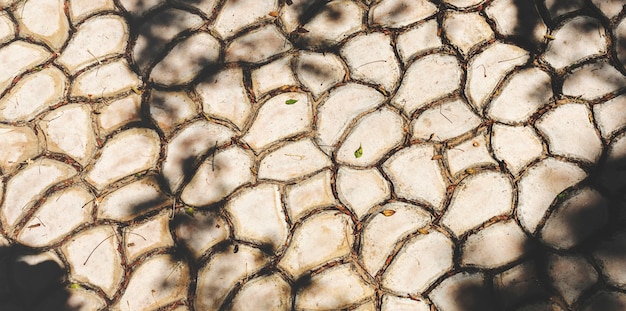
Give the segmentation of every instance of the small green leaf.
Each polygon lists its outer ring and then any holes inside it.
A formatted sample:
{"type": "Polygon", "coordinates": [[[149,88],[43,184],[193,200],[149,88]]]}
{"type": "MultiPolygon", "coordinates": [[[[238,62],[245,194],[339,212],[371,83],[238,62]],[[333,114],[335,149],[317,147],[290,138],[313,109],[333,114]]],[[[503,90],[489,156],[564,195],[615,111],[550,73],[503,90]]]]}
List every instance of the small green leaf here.
{"type": "Polygon", "coordinates": [[[76,283],[72,283],[70,286],[71,289],[78,289],[82,288],[80,284],[76,283]]]}
{"type": "Polygon", "coordinates": [[[195,212],[194,208],[190,207],[186,207],[188,208],[185,208],[185,213],[188,215],[193,217],[194,216],[194,212],[195,212]]]}
{"type": "Polygon", "coordinates": [[[299,101],[295,99],[289,99],[287,100],[286,100],[285,104],[288,105],[292,105],[296,103],[297,102],[299,101]]]}
{"type": "Polygon", "coordinates": [[[560,193],[556,196],[560,199],[562,199],[566,197],[567,193],[568,192],[564,191],[560,193]]]}
{"type": "Polygon", "coordinates": [[[360,158],[363,154],[363,150],[361,144],[358,149],[354,152],[354,155],[356,158],[360,158]]]}

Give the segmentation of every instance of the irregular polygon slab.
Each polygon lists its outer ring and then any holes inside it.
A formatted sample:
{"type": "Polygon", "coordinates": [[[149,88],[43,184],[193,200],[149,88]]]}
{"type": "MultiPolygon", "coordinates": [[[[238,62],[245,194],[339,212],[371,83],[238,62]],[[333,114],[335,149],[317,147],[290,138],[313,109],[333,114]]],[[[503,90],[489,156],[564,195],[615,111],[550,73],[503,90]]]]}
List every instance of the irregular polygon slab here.
{"type": "Polygon", "coordinates": [[[1,14],[0,12],[0,44],[4,44],[4,43],[9,41],[14,38],[15,34],[15,26],[10,18],[6,12],[2,12],[1,14]]]}
{"type": "Polygon", "coordinates": [[[442,220],[442,224],[446,225],[452,232],[458,236],[462,235],[469,230],[496,216],[509,214],[512,210],[513,197],[512,196],[513,188],[506,175],[496,172],[487,172],[473,175],[462,180],[456,188],[451,202],[442,220]]]}
{"type": "Polygon", "coordinates": [[[69,296],[67,299],[66,306],[75,310],[85,310],[85,306],[89,306],[91,308],[102,309],[106,308],[107,304],[103,297],[97,294],[95,291],[86,289],[81,287],[82,288],[71,288],[67,290],[69,292],[69,296]]]}
{"type": "Polygon", "coordinates": [[[289,86],[293,86],[298,84],[291,68],[293,57],[289,55],[278,59],[268,64],[256,69],[251,72],[252,85],[255,94],[257,98],[272,90],[289,86]]]}
{"type": "Polygon", "coordinates": [[[228,238],[229,234],[229,228],[226,220],[219,215],[217,211],[195,211],[192,216],[186,214],[176,217],[179,221],[175,223],[174,231],[177,238],[177,243],[183,244],[197,260],[206,251],[212,247],[228,238]]]}
{"type": "Polygon", "coordinates": [[[615,234],[605,241],[600,244],[593,253],[593,257],[600,267],[601,272],[604,278],[608,280],[610,284],[622,288],[626,288],[626,273],[624,270],[624,266],[626,263],[626,259],[623,255],[626,248],[626,232],[621,231],[615,234]]]}
{"type": "Polygon", "coordinates": [[[0,168],[4,174],[8,174],[14,171],[22,162],[35,157],[40,153],[39,139],[33,129],[25,126],[16,127],[0,124],[0,168]]]}
{"type": "Polygon", "coordinates": [[[158,134],[152,130],[139,128],[134,128],[122,132],[112,137],[105,145],[99,158],[87,173],[85,180],[99,189],[103,189],[107,185],[116,181],[124,177],[153,167],[159,157],[160,147],[160,140],[158,134]]]}
{"type": "Polygon", "coordinates": [[[333,211],[329,211],[316,214],[304,220],[300,227],[296,228],[289,246],[285,252],[283,257],[277,265],[296,279],[305,272],[319,265],[341,257],[349,255],[351,247],[354,241],[352,229],[352,222],[349,216],[344,214],[338,214],[333,211]]]}
{"type": "Polygon", "coordinates": [[[437,231],[433,231],[425,235],[418,235],[414,237],[405,244],[383,275],[382,282],[382,286],[387,289],[401,293],[420,293],[426,289],[439,277],[452,268],[453,243],[446,236],[437,231]],[[414,259],[419,258],[419,261],[414,259]]]}
{"type": "Polygon", "coordinates": [[[442,46],[441,38],[437,35],[438,31],[438,25],[436,20],[430,20],[406,31],[398,36],[396,46],[399,55],[401,59],[405,64],[415,55],[426,50],[436,48],[442,46]]]}
{"type": "MultiPolygon", "coordinates": [[[[294,5],[294,9],[286,11],[282,17],[285,30],[290,33],[297,28],[297,26],[304,22],[303,28],[308,32],[299,34],[295,39],[312,48],[325,47],[334,45],[350,35],[360,30],[362,26],[363,10],[355,3],[349,0],[336,0],[328,2],[324,5],[318,8],[307,8],[315,13],[311,19],[301,21],[302,17],[308,15],[305,11],[297,12],[298,8],[294,5]]],[[[306,2],[300,6],[307,6],[306,2]]]]}
{"type": "Polygon", "coordinates": [[[375,164],[382,158],[392,149],[400,145],[404,139],[404,120],[395,112],[387,108],[373,112],[363,117],[352,130],[337,152],[336,159],[339,163],[360,166],[370,166],[375,164]],[[361,150],[360,155],[357,156],[357,150],[361,150]]]}
{"type": "Polygon", "coordinates": [[[70,2],[69,7],[69,11],[70,17],[74,23],[79,20],[87,16],[100,11],[106,11],[115,9],[115,5],[113,0],[93,0],[89,1],[76,1],[70,2]]]}
{"type": "Polygon", "coordinates": [[[259,179],[265,179],[281,181],[286,181],[307,175],[331,165],[330,159],[309,139],[305,139],[287,144],[265,156],[261,161],[259,168],[258,175],[259,179]]]}
{"type": "Polygon", "coordinates": [[[605,53],[607,41],[604,34],[604,29],[597,19],[585,16],[577,16],[570,20],[559,29],[553,32],[554,40],[549,40],[548,45],[543,56],[546,62],[558,69],[569,65],[589,56],[605,53]]]}
{"type": "Polygon", "coordinates": [[[618,311],[626,309],[626,294],[620,292],[614,291],[601,291],[586,301],[581,310],[586,311],[593,311],[597,310],[610,311],[618,311]]]}
{"type": "Polygon", "coordinates": [[[598,274],[590,263],[583,256],[569,255],[563,255],[553,254],[548,257],[548,271],[550,279],[553,285],[561,295],[568,305],[571,305],[579,298],[580,294],[597,282],[598,278],[598,274]]]}
{"type": "Polygon", "coordinates": [[[353,210],[359,219],[366,215],[370,208],[382,202],[390,197],[390,184],[376,168],[366,169],[355,169],[343,166],[340,166],[337,173],[336,182],[336,188],[339,200],[353,210]]]}
{"type": "Polygon", "coordinates": [[[171,138],[167,148],[166,158],[162,165],[161,173],[169,186],[169,191],[176,194],[183,182],[190,180],[193,169],[199,159],[203,156],[210,152],[214,153],[217,146],[229,141],[235,135],[233,131],[226,127],[206,120],[200,120],[190,124],[171,138]]]}
{"type": "Polygon", "coordinates": [[[162,306],[185,298],[187,293],[187,288],[190,281],[189,270],[187,266],[181,262],[175,260],[172,255],[166,254],[162,254],[150,258],[137,267],[132,275],[124,293],[112,308],[121,310],[128,308],[131,310],[148,310],[155,306],[162,306]]]}
{"type": "Polygon", "coordinates": [[[218,151],[202,163],[189,183],[184,189],[181,194],[181,200],[187,204],[194,206],[208,205],[219,201],[240,186],[251,181],[253,176],[250,169],[253,164],[251,157],[247,152],[239,147],[230,147],[227,149],[218,151]]]}
{"type": "Polygon", "coordinates": [[[121,257],[117,250],[118,243],[121,243],[118,239],[117,230],[115,226],[104,225],[94,227],[84,231],[76,235],[62,246],[61,250],[69,262],[70,273],[70,277],[76,281],[85,282],[101,288],[108,297],[112,297],[121,281],[124,274],[124,270],[121,264],[121,257]]]}
{"type": "Polygon", "coordinates": [[[74,176],[76,172],[72,167],[64,163],[45,158],[34,161],[29,161],[29,165],[23,168],[7,182],[0,212],[0,217],[6,228],[14,226],[19,219],[38,198],[43,192],[51,186],[63,180],[68,179],[74,176]]]}
{"type": "Polygon", "coordinates": [[[541,238],[544,243],[558,249],[569,249],[578,245],[590,236],[608,224],[609,213],[607,200],[597,191],[589,188],[584,188],[558,206],[551,214],[541,232],[541,238]]]}
{"type": "Polygon", "coordinates": [[[541,140],[532,128],[524,126],[511,126],[494,124],[492,131],[492,135],[491,142],[494,153],[498,160],[504,161],[511,172],[516,176],[523,167],[542,154],[543,149],[541,140]]]}
{"type": "Polygon", "coordinates": [[[448,278],[438,285],[429,295],[435,306],[440,310],[453,311],[476,310],[491,310],[491,303],[485,278],[481,273],[476,273],[462,272],[448,278]]]}
{"type": "Polygon", "coordinates": [[[66,84],[66,76],[58,69],[52,66],[29,75],[20,80],[11,91],[0,100],[0,119],[5,122],[28,121],[32,119],[38,114],[61,101],[65,92],[66,84]]]}
{"type": "Polygon", "coordinates": [[[48,150],[66,154],[73,158],[79,163],[84,166],[89,162],[96,150],[96,137],[92,126],[91,113],[89,107],[83,104],[71,104],[59,108],[49,113],[39,122],[40,126],[45,133],[48,150]]]}
{"type": "Polygon", "coordinates": [[[622,95],[613,99],[597,105],[593,105],[593,114],[603,138],[607,139],[617,130],[625,126],[626,124],[626,95],[622,95]]]}
{"type": "Polygon", "coordinates": [[[257,278],[245,284],[237,294],[233,300],[231,310],[235,311],[258,310],[268,310],[285,311],[292,310],[291,297],[291,286],[276,273],[257,278]]]}
{"type": "Polygon", "coordinates": [[[536,124],[537,128],[547,136],[550,152],[554,154],[572,157],[585,160],[594,163],[599,159],[602,151],[602,143],[596,129],[590,119],[590,112],[586,105],[573,103],[560,106],[544,114],[536,124]]]}
{"type": "Polygon", "coordinates": [[[131,122],[142,120],[141,111],[141,95],[132,92],[129,96],[115,100],[100,108],[100,110],[93,113],[100,113],[95,116],[98,123],[98,128],[101,135],[107,135],[131,122]]]}
{"type": "Polygon", "coordinates": [[[442,26],[449,41],[461,51],[466,56],[471,48],[476,45],[484,42],[494,37],[494,33],[493,32],[483,17],[477,13],[457,13],[453,11],[447,11],[443,21],[443,26],[442,26]]]}
{"type": "Polygon", "coordinates": [[[13,79],[20,73],[41,62],[51,55],[45,48],[38,45],[31,44],[23,41],[15,41],[0,49],[0,92],[2,92],[11,84],[13,79]]]}
{"type": "Polygon", "coordinates": [[[516,46],[497,42],[472,58],[468,65],[467,82],[465,88],[466,93],[472,105],[480,110],[485,106],[488,95],[492,93],[496,85],[504,75],[511,71],[516,66],[526,63],[529,56],[528,51],[516,46]]]}
{"type": "Polygon", "coordinates": [[[154,90],[153,89],[148,100],[149,104],[150,115],[155,122],[164,133],[169,133],[178,125],[187,120],[191,119],[197,115],[196,107],[196,103],[191,99],[187,93],[183,92],[165,92],[154,90]]]}
{"type": "Polygon", "coordinates": [[[174,246],[174,242],[169,230],[170,215],[170,211],[165,211],[157,215],[142,223],[134,224],[126,228],[126,229],[123,233],[125,237],[124,249],[127,257],[130,262],[134,261],[140,256],[154,249],[174,246]]]}
{"type": "Polygon", "coordinates": [[[393,90],[400,75],[400,69],[391,44],[391,38],[385,34],[376,32],[377,33],[363,34],[352,38],[343,45],[340,52],[350,69],[350,75],[354,79],[380,85],[387,91],[393,90]]]}
{"type": "Polygon", "coordinates": [[[364,268],[370,275],[375,276],[382,267],[396,244],[399,241],[408,235],[428,225],[432,221],[432,216],[424,209],[415,205],[399,202],[395,202],[384,205],[381,209],[393,211],[392,215],[386,216],[380,212],[374,215],[363,229],[361,247],[359,258],[363,263],[364,268]]]}
{"type": "MultiPolygon", "coordinates": [[[[170,43],[173,38],[183,31],[200,27],[205,21],[199,16],[189,12],[177,9],[167,9],[153,16],[139,27],[137,40],[132,51],[132,59],[138,66],[142,74],[148,69],[148,65],[152,63],[157,56],[162,52],[166,45],[170,43]]],[[[143,1],[127,10],[142,10],[147,9],[151,5],[143,1]]],[[[149,1],[154,5],[158,4],[155,2],[160,0],[149,1]]]]}
{"type": "Polygon", "coordinates": [[[286,187],[286,202],[287,210],[292,220],[294,221],[301,217],[314,208],[331,206],[335,204],[335,200],[331,186],[331,174],[330,170],[325,170],[305,180],[286,187]]]}
{"type": "Polygon", "coordinates": [[[285,52],[292,48],[290,41],[285,38],[275,25],[272,24],[253,30],[233,40],[226,49],[225,54],[225,62],[238,62],[259,63],[267,60],[277,54],[285,52]]]}
{"type": "Polygon", "coordinates": [[[50,196],[39,208],[33,215],[31,219],[25,224],[17,239],[21,243],[33,247],[41,247],[48,246],[58,241],[73,230],[79,226],[90,222],[91,218],[91,213],[94,206],[93,201],[93,196],[86,190],[79,186],[72,186],[50,196]]]}
{"type": "Polygon", "coordinates": [[[248,26],[264,19],[269,18],[269,13],[272,11],[276,11],[277,5],[277,0],[243,0],[239,1],[227,1],[221,9],[219,14],[215,20],[212,27],[221,36],[225,39],[235,34],[240,30],[248,26]]]}
{"type": "Polygon", "coordinates": [[[456,175],[465,170],[472,167],[491,165],[495,165],[497,164],[490,154],[488,148],[486,137],[482,135],[473,138],[453,147],[451,147],[447,150],[445,152],[448,163],[449,170],[452,175],[456,175]]]}
{"type": "Polygon", "coordinates": [[[548,74],[536,67],[532,67],[515,73],[511,76],[502,88],[498,95],[493,99],[488,109],[488,116],[495,120],[508,124],[526,122],[530,116],[534,114],[539,107],[548,103],[553,94],[552,93],[551,79],[548,74]]]}
{"type": "Polygon", "coordinates": [[[608,93],[616,91],[626,86],[626,80],[623,75],[615,68],[607,63],[601,62],[597,62],[584,65],[577,69],[570,74],[566,76],[563,86],[563,94],[576,97],[580,96],[582,99],[589,100],[600,97],[608,93]]]}
{"type": "Polygon", "coordinates": [[[251,104],[243,83],[243,74],[241,68],[231,68],[216,73],[211,80],[202,82],[197,85],[195,89],[201,98],[204,112],[211,116],[225,119],[231,122],[240,129],[243,128],[251,111],[251,104]]]}
{"type": "MultiPolygon", "coordinates": [[[[126,46],[128,29],[125,21],[122,17],[115,15],[107,15],[103,16],[98,16],[88,20],[79,26],[69,43],[56,61],[67,69],[72,74],[90,64],[97,63],[102,59],[112,55],[124,53],[126,46]]],[[[71,4],[86,2],[87,1],[79,1],[71,4]]]]}
{"type": "Polygon", "coordinates": [[[255,119],[247,133],[243,138],[250,146],[254,150],[258,152],[271,144],[279,141],[284,138],[296,135],[303,132],[310,130],[312,119],[312,105],[305,93],[299,93],[291,92],[280,94],[271,98],[261,106],[255,119]],[[291,104],[286,104],[294,100],[297,102],[291,104]]]}
{"type": "Polygon", "coordinates": [[[540,221],[556,196],[566,189],[576,184],[586,177],[586,173],[576,165],[551,158],[546,158],[529,168],[520,179],[518,183],[519,189],[517,215],[522,226],[530,233],[534,233],[540,221]]]}
{"type": "Polygon", "coordinates": [[[352,266],[351,264],[345,264],[324,271],[312,277],[309,283],[298,294],[296,298],[295,305],[296,309],[301,310],[312,310],[316,309],[331,310],[338,310],[368,298],[374,296],[374,289],[362,279],[352,266]]]}
{"type": "Polygon", "coordinates": [[[155,66],[150,73],[150,77],[154,82],[166,85],[178,85],[186,83],[195,78],[199,72],[209,65],[216,64],[219,57],[220,42],[207,33],[201,32],[189,37],[180,42],[159,62],[155,66]]]}
{"type": "Polygon", "coordinates": [[[381,308],[382,311],[430,311],[431,309],[429,305],[425,302],[420,300],[415,300],[408,298],[403,298],[395,296],[388,295],[384,295],[382,299],[382,303],[381,308]]]}
{"type": "Polygon", "coordinates": [[[229,291],[239,282],[243,279],[255,273],[268,262],[268,258],[259,250],[245,245],[238,245],[236,252],[234,246],[229,246],[211,258],[207,265],[199,269],[195,302],[195,307],[199,310],[218,310],[224,301],[229,291]]]}
{"type": "Polygon", "coordinates": [[[299,79],[305,87],[309,89],[314,97],[318,97],[332,86],[342,81],[346,73],[342,60],[338,56],[331,53],[317,53],[301,50],[296,65],[296,73],[299,79]]]}
{"type": "Polygon", "coordinates": [[[230,214],[234,229],[234,235],[237,239],[246,240],[268,246],[275,250],[284,245],[288,232],[288,228],[283,211],[281,200],[281,196],[277,185],[269,184],[262,184],[254,187],[244,189],[228,201],[224,210],[230,214]]]}
{"type": "Polygon", "coordinates": [[[525,1],[521,2],[517,2],[514,0],[495,0],[485,9],[486,15],[495,21],[495,27],[498,32],[506,36],[517,36],[529,41],[537,46],[545,40],[544,36],[547,32],[547,27],[539,14],[534,3],[525,1]]]}
{"type": "Polygon", "coordinates": [[[142,83],[136,74],[130,70],[128,63],[124,60],[120,60],[114,62],[92,68],[78,75],[74,81],[71,92],[71,96],[78,96],[87,97],[92,99],[111,96],[120,93],[130,91],[132,87],[136,87],[142,83]]]}
{"type": "Polygon", "coordinates": [[[329,155],[333,149],[333,145],[337,143],[349,125],[357,116],[382,104],[385,98],[383,95],[374,89],[363,85],[355,84],[347,84],[332,91],[327,99],[317,107],[317,125],[316,138],[322,148],[329,155]]]}
{"type": "Polygon", "coordinates": [[[426,18],[437,12],[437,6],[430,2],[423,0],[413,1],[415,0],[384,0],[375,4],[370,10],[370,14],[369,18],[371,24],[391,28],[401,28],[426,18]]]}
{"type": "Polygon", "coordinates": [[[155,178],[146,178],[124,186],[107,195],[102,198],[98,208],[97,217],[100,219],[109,219],[119,221],[129,221],[141,215],[162,207],[169,205],[169,200],[160,190],[158,183],[155,178]]]}
{"type": "Polygon", "coordinates": [[[414,111],[422,107],[429,102],[442,97],[451,93],[458,89],[460,85],[461,73],[460,65],[457,59],[451,55],[433,54],[418,59],[410,65],[405,74],[401,85],[396,94],[391,101],[393,105],[403,110],[407,115],[411,115],[414,111]]]}
{"type": "Polygon", "coordinates": [[[413,121],[411,126],[413,134],[412,139],[443,141],[457,137],[477,127],[481,123],[481,119],[473,112],[463,100],[459,99],[453,101],[442,103],[423,112],[413,121]]]}
{"type": "Polygon", "coordinates": [[[394,186],[395,191],[398,196],[406,199],[425,202],[431,205],[436,210],[440,210],[446,191],[446,183],[437,162],[432,160],[435,153],[433,147],[429,145],[415,145],[401,150],[392,156],[382,165],[385,172],[389,177],[394,186]],[[417,180],[415,176],[421,176],[417,180]]]}
{"type": "Polygon", "coordinates": [[[62,46],[69,35],[69,26],[67,18],[64,13],[65,2],[62,0],[55,0],[51,1],[45,0],[30,0],[19,3],[15,10],[16,18],[20,24],[20,31],[22,35],[30,36],[42,41],[52,49],[57,50],[62,46]]]}
{"type": "Polygon", "coordinates": [[[510,263],[520,258],[526,251],[527,238],[525,234],[513,219],[509,221],[502,222],[491,225],[484,229],[469,236],[463,246],[462,265],[467,266],[490,269],[497,268],[510,263]]]}

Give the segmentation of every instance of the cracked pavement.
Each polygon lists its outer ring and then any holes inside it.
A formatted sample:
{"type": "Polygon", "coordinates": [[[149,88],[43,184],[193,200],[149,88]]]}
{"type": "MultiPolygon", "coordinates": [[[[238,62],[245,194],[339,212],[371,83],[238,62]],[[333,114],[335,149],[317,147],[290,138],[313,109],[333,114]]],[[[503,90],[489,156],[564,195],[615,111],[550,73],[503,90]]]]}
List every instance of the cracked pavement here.
{"type": "Polygon", "coordinates": [[[0,310],[407,310],[440,311],[499,310],[626,310],[626,3],[622,0],[380,0],[0,0],[0,310]]]}

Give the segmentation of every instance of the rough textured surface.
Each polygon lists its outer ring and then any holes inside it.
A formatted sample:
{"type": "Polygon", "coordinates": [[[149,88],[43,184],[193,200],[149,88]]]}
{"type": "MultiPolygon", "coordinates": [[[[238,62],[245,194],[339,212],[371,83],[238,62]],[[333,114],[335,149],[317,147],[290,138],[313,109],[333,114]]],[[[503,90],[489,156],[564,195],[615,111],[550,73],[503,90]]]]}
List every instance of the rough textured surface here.
{"type": "Polygon", "coordinates": [[[621,311],[626,309],[626,92],[626,14],[623,0],[279,0],[0,0],[0,311],[170,310],[177,311],[247,310],[468,311],[621,311]]]}

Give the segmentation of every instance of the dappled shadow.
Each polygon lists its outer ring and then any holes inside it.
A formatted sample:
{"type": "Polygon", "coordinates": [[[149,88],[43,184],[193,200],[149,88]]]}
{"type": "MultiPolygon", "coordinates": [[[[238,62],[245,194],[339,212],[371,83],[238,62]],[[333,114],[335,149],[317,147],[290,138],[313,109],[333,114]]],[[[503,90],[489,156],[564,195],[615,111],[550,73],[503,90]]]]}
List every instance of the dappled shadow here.
{"type": "Polygon", "coordinates": [[[66,271],[49,254],[37,252],[24,246],[16,245],[0,246],[0,310],[7,311],[45,311],[50,310],[69,311],[80,310],[83,305],[69,302],[70,293],[66,285],[66,271]]]}
{"type": "MultiPolygon", "coordinates": [[[[541,229],[539,234],[529,237],[522,259],[503,271],[497,269],[483,271],[489,280],[484,284],[460,283],[449,298],[458,301],[451,310],[465,311],[484,310],[580,310],[589,311],[612,310],[626,310],[623,295],[621,301],[613,294],[626,295],[626,285],[615,279],[623,274],[623,266],[626,261],[626,243],[624,238],[626,223],[626,156],[623,151],[609,157],[609,152],[626,130],[626,120],[621,120],[622,128],[608,140],[602,157],[597,164],[586,168],[590,175],[584,181],[555,197],[547,218],[560,217],[558,223],[549,224],[545,218],[541,225],[558,225],[556,231],[550,232],[552,240],[546,241],[546,228],[541,229]],[[602,199],[567,203],[584,189],[600,192],[602,199]],[[564,249],[557,246],[569,243],[573,246],[564,249]],[[572,292],[581,298],[571,301],[572,292]],[[557,268],[559,262],[563,262],[566,257],[568,262],[557,268]],[[473,299],[481,300],[481,304],[475,305],[473,299]],[[616,270],[617,265],[622,268],[622,272],[616,270]]],[[[551,41],[548,35],[543,42],[537,42],[534,32],[542,23],[546,24],[550,32],[556,27],[562,27],[575,15],[580,13],[593,17],[605,28],[613,26],[613,22],[598,10],[581,1],[514,1],[518,19],[512,36],[507,38],[524,47],[538,43],[536,53],[542,53],[551,41]],[[565,12],[563,17],[556,16],[558,12],[565,12]]],[[[613,51],[602,57],[612,66],[625,73],[623,65],[617,58],[616,48],[624,50],[626,32],[611,39],[613,51]]],[[[624,96],[623,82],[603,72],[595,74],[595,78],[615,92],[612,96],[624,96]]],[[[582,35],[597,34],[598,24],[592,20],[585,23],[577,23],[575,31],[582,35]]],[[[558,100],[563,83],[568,77],[567,71],[563,74],[552,74],[555,95],[558,100]]],[[[540,100],[544,94],[530,91],[529,98],[540,100]]],[[[574,69],[582,64],[595,63],[596,59],[583,59],[574,69]]],[[[534,117],[538,117],[553,107],[546,103],[545,109],[534,117]]],[[[593,99],[598,104],[605,102],[607,98],[593,99]]],[[[460,271],[476,271],[471,268],[460,271]]],[[[625,14],[626,5],[620,15],[625,14]]]]}
{"type": "MultiPolygon", "coordinates": [[[[504,271],[479,271],[470,268],[468,273],[484,274],[483,282],[461,282],[449,293],[454,297],[459,310],[508,310],[535,303],[554,303],[569,309],[551,281],[549,273],[550,259],[553,254],[583,254],[587,257],[601,247],[607,258],[626,258],[626,247],[604,247],[625,224],[624,174],[620,173],[626,165],[626,158],[609,159],[605,156],[596,168],[590,168],[591,177],[576,187],[587,186],[598,190],[607,200],[608,222],[600,228],[587,228],[587,222],[603,205],[590,205],[564,220],[568,227],[563,229],[578,245],[568,250],[553,249],[538,238],[532,238],[525,247],[525,254],[517,265],[504,271]]],[[[211,121],[228,123],[213,116],[212,111],[186,119],[183,106],[172,104],[168,97],[157,94],[154,90],[172,90],[185,92],[196,105],[203,100],[192,87],[202,81],[213,81],[222,70],[231,66],[243,68],[247,96],[254,102],[249,73],[263,64],[237,63],[228,64],[225,60],[226,47],[232,38],[220,40],[220,50],[218,59],[200,58],[190,66],[197,72],[193,78],[179,85],[167,85],[155,83],[150,76],[154,67],[179,44],[194,34],[208,31],[206,21],[177,2],[192,6],[203,2],[199,0],[181,1],[165,1],[141,15],[125,14],[129,22],[131,43],[127,52],[131,59],[133,69],[142,76],[145,83],[143,98],[141,126],[152,128],[159,132],[163,142],[179,133],[189,122],[207,118],[211,121]],[[173,120],[170,130],[160,128],[151,111],[154,107],[173,120]]],[[[181,192],[191,181],[202,164],[221,165],[213,162],[215,154],[227,145],[238,144],[243,148],[249,146],[234,140],[219,146],[207,146],[203,152],[191,151],[178,162],[182,177],[177,187],[171,187],[160,166],[157,179],[162,191],[173,200],[173,217],[169,228],[174,232],[175,246],[167,251],[190,267],[192,282],[189,287],[188,300],[180,303],[193,308],[197,292],[205,293],[217,301],[216,309],[227,310],[238,293],[251,278],[277,273],[278,269],[274,260],[254,274],[227,284],[217,278],[213,280],[196,280],[197,272],[219,254],[237,253],[241,244],[257,249],[265,256],[274,256],[272,246],[241,241],[235,238],[231,224],[219,222],[226,199],[203,206],[190,207],[179,201],[181,192]],[[175,230],[185,226],[196,228],[218,228],[223,225],[228,234],[207,248],[195,248],[186,240],[193,239],[194,235],[184,236],[175,230]],[[215,215],[214,218],[197,216],[201,213],[215,215]]],[[[6,280],[10,280],[16,287],[6,288],[0,283],[0,302],[6,297],[8,302],[6,310],[38,310],[39,302],[25,298],[45,294],[46,307],[59,303],[59,311],[70,294],[62,287],[64,271],[50,261],[31,266],[18,260],[20,256],[13,246],[4,252],[0,248],[0,264],[5,265],[6,280]],[[48,290],[56,284],[55,291],[48,290]]],[[[509,40],[538,54],[549,43],[547,38],[537,38],[536,31],[544,23],[551,29],[558,26],[554,19],[549,17],[550,10],[543,4],[536,5],[529,1],[513,0],[517,13],[517,23],[509,40]]],[[[330,0],[303,0],[292,4],[297,16],[299,27],[287,36],[293,45],[302,49],[320,49],[335,52],[334,47],[324,44],[314,47],[305,25],[321,15],[329,21],[340,23],[344,17],[340,10],[329,5],[330,0]]],[[[607,281],[608,277],[601,277],[582,295],[583,299],[574,303],[574,307],[584,307],[588,298],[592,301],[589,311],[618,309],[614,302],[594,299],[595,291],[600,288],[623,292],[607,281]]],[[[312,284],[311,274],[307,273],[295,280],[287,280],[291,288],[292,309],[296,296],[312,284]]],[[[142,215],[156,206],[166,208],[162,202],[148,200],[133,205],[133,213],[142,215]]],[[[304,62],[299,68],[323,80],[331,76],[314,65],[304,62]]],[[[236,262],[225,262],[214,275],[227,275],[237,269],[236,262]]],[[[588,23],[580,27],[581,32],[591,32],[596,24],[588,23]]],[[[553,89],[559,93],[564,77],[559,75],[553,89]]],[[[557,200],[551,210],[556,211],[562,202],[571,197],[567,195],[557,200]]],[[[165,67],[164,71],[181,72],[191,68],[165,67]]],[[[614,44],[626,48],[626,38],[620,36],[614,44]]],[[[530,97],[541,98],[544,94],[532,89],[530,97]]],[[[587,10],[605,25],[609,20],[587,10]]],[[[336,293],[335,300],[341,304],[345,298],[341,293],[336,293]]],[[[399,6],[389,14],[401,14],[403,9],[399,6]]],[[[226,191],[223,184],[213,188],[218,192],[226,191]]],[[[189,140],[181,149],[195,145],[195,141],[189,140]]],[[[168,150],[165,146],[161,159],[168,157],[168,150]]],[[[567,6],[567,1],[557,1],[558,5],[567,6]]],[[[617,59],[611,59],[611,65],[619,64],[617,59]]],[[[196,113],[203,111],[203,107],[195,107],[196,113]]],[[[254,46],[243,46],[251,50],[255,50],[254,46]]],[[[568,6],[557,9],[568,11],[568,6]]],[[[603,83],[614,84],[612,79],[603,83]]],[[[457,273],[468,272],[461,269],[457,273]]],[[[163,282],[164,287],[171,284],[163,282]]]]}

